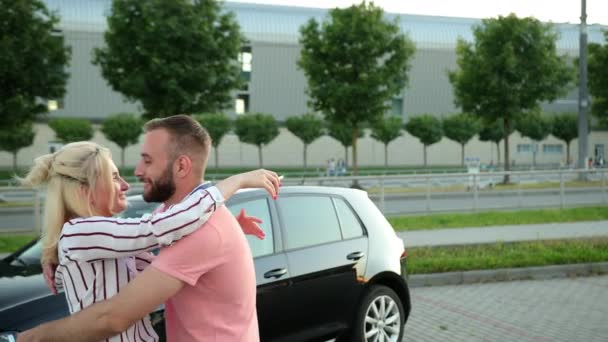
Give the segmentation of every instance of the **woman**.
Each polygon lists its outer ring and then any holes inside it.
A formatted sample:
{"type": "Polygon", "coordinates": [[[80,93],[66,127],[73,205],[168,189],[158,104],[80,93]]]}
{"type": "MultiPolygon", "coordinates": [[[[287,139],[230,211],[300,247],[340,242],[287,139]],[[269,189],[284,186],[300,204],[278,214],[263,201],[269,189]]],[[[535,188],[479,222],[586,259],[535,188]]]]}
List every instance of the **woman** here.
{"type": "MultiPolygon", "coordinates": [[[[126,193],[129,186],[120,176],[108,149],[91,142],[79,142],[66,145],[57,152],[39,157],[26,177],[20,181],[24,184],[34,186],[47,184],[42,263],[57,265],[56,280],[64,289],[70,312],[73,313],[116,294],[128,283],[135,274],[149,263],[150,254],[145,252],[165,245],[169,245],[198,228],[205,222],[218,205],[224,202],[224,194],[233,194],[238,183],[227,179],[216,186],[205,189],[198,188],[182,201],[164,212],[133,219],[114,219],[108,218],[127,208],[126,193]],[[113,230],[106,229],[112,224],[113,230]]],[[[158,340],[147,316],[110,341],[150,340],[158,340]]],[[[265,187],[271,194],[276,193],[279,182],[276,174],[264,169],[239,175],[246,178],[248,187],[265,187]],[[270,177],[274,188],[268,186],[265,177],[270,177]]],[[[241,225],[250,229],[257,226],[254,219],[239,215],[241,225]]]]}

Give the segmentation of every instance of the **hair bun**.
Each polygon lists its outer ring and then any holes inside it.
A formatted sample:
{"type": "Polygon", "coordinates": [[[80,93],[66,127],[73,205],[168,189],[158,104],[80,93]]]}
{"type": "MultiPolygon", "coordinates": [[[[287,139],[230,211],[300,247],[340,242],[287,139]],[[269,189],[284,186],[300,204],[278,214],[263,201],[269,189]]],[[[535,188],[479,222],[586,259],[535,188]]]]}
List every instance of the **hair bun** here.
{"type": "Polygon", "coordinates": [[[18,180],[22,185],[35,186],[47,183],[50,177],[52,165],[56,154],[47,154],[42,156],[38,157],[34,160],[34,164],[28,173],[24,178],[18,178],[18,180]]]}

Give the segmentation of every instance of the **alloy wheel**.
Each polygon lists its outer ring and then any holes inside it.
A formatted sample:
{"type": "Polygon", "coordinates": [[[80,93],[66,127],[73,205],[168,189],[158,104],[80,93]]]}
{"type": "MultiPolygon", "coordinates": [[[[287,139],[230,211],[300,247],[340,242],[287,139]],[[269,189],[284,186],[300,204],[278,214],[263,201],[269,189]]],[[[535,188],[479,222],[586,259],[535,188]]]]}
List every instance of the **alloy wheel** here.
{"type": "Polygon", "coordinates": [[[365,341],[372,342],[397,342],[400,334],[401,322],[400,312],[397,303],[390,297],[386,295],[381,295],[383,296],[376,297],[370,304],[365,315],[364,326],[364,331],[365,341]]]}

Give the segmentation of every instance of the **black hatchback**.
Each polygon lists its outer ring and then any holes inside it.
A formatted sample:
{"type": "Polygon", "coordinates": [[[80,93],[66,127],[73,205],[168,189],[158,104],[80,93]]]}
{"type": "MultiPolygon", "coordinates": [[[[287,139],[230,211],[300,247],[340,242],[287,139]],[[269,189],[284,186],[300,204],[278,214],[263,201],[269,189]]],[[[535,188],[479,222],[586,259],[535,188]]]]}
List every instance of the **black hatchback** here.
{"type": "MultiPolygon", "coordinates": [[[[258,190],[238,191],[226,205],[235,216],[243,208],[248,214],[263,219],[261,226],[267,237],[263,240],[247,236],[255,262],[257,289],[257,307],[261,341],[303,341],[337,339],[341,341],[401,341],[410,309],[410,297],[405,274],[405,252],[402,240],[398,238],[389,223],[363,191],[352,189],[324,187],[293,187],[285,186],[277,200],[272,200],[265,192],[258,190]]],[[[64,295],[53,295],[47,287],[42,276],[40,263],[41,243],[33,241],[0,262],[0,342],[9,340],[10,332],[20,332],[47,321],[65,317],[69,313],[64,295]]],[[[130,207],[122,215],[126,217],[140,216],[152,211],[157,204],[144,202],[140,196],[130,196],[130,207]]],[[[155,328],[162,338],[163,332],[162,311],[151,315],[155,328]]]]}

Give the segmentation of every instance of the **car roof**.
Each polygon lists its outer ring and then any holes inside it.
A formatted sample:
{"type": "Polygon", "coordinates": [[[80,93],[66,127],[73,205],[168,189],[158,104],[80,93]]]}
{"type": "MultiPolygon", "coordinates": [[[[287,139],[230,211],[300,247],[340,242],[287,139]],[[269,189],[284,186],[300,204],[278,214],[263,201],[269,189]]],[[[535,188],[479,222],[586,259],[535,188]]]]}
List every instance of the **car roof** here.
{"type": "MultiPolygon", "coordinates": [[[[282,186],[279,191],[279,196],[282,194],[309,194],[313,193],[318,194],[329,194],[345,196],[359,195],[363,195],[367,196],[366,192],[362,190],[350,188],[321,186],[282,186]]],[[[250,194],[265,193],[265,190],[261,189],[249,189],[241,189],[236,192],[235,197],[239,197],[246,194],[250,194]]],[[[141,194],[128,196],[128,200],[144,201],[141,194]]]]}

